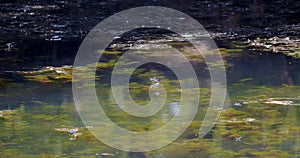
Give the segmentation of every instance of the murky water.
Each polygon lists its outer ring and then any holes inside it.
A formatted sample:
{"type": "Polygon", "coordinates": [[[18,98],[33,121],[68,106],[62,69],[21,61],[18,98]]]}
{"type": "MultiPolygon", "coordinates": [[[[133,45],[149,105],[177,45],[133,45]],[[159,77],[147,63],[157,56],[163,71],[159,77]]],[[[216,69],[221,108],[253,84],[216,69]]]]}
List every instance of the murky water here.
{"type": "MultiPolygon", "coordinates": [[[[63,82],[59,80],[61,76],[51,76],[50,70],[57,73],[64,70],[50,67],[48,74],[36,75],[33,79],[23,74],[15,72],[7,72],[0,83],[0,134],[0,157],[120,157],[141,158],[146,157],[169,158],[228,157],[298,157],[300,153],[299,134],[300,117],[299,113],[300,97],[300,61],[279,54],[257,53],[253,54],[246,51],[223,55],[228,65],[227,71],[228,83],[228,99],[220,117],[211,131],[203,138],[197,138],[198,132],[210,99],[209,76],[204,64],[195,61],[194,66],[198,66],[197,73],[200,85],[201,101],[197,115],[188,130],[173,143],[161,149],[149,152],[139,153],[123,152],[105,145],[95,138],[89,131],[92,127],[85,127],[76,111],[72,96],[71,83],[67,82],[68,78],[63,82]]],[[[174,74],[170,69],[158,64],[149,64],[136,71],[131,79],[130,90],[131,96],[138,103],[146,105],[149,101],[149,87],[155,86],[156,78],[167,88],[168,95],[165,106],[156,114],[149,118],[138,118],[129,115],[120,110],[114,101],[109,87],[111,66],[105,64],[98,72],[96,89],[100,103],[111,120],[121,127],[132,131],[143,132],[154,130],[164,125],[174,117],[180,115],[180,99],[179,84],[174,74]]]]}

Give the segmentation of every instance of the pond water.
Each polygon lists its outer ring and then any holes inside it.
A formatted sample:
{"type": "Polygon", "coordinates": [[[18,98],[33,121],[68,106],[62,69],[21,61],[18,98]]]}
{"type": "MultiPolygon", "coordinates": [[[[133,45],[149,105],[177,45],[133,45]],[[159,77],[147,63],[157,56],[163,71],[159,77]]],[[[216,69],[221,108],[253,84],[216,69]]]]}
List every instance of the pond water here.
{"type": "MultiPolygon", "coordinates": [[[[197,135],[209,103],[210,95],[209,75],[204,63],[193,61],[194,66],[198,66],[197,70],[200,86],[200,104],[196,117],[185,133],[168,146],[149,152],[140,153],[119,151],[104,144],[94,137],[89,130],[95,127],[85,127],[81,121],[74,104],[70,80],[69,67],[44,67],[39,71],[20,72],[16,71],[3,73],[0,85],[0,157],[100,157],[141,158],[148,157],[161,158],[236,157],[298,157],[300,153],[299,127],[300,123],[300,61],[280,54],[274,54],[263,52],[252,52],[246,49],[242,50],[228,50],[224,48],[223,55],[227,65],[228,97],[220,117],[211,131],[202,138],[198,138],[197,135]]],[[[151,118],[138,118],[129,115],[120,110],[114,101],[109,87],[110,81],[111,62],[101,63],[96,76],[98,78],[96,88],[98,99],[110,119],[123,128],[138,132],[151,131],[163,126],[174,117],[180,114],[180,99],[179,84],[174,74],[170,69],[158,64],[146,64],[136,70],[130,81],[130,92],[132,97],[137,103],[144,104],[149,103],[149,87],[153,85],[152,81],[158,78],[160,83],[167,88],[168,95],[165,106],[151,118]]],[[[111,52],[107,54],[115,57],[121,54],[111,52]]]]}

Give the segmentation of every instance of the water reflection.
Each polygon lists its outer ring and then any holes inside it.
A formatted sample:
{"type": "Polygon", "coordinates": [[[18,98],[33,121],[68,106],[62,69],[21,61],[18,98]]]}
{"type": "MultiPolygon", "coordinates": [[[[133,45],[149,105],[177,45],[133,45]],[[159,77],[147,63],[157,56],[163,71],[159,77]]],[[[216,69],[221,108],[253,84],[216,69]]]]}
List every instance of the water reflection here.
{"type": "Polygon", "coordinates": [[[180,116],[181,114],[181,110],[180,106],[178,102],[171,102],[169,105],[170,112],[173,116],[177,117],[175,116],[180,116]]]}

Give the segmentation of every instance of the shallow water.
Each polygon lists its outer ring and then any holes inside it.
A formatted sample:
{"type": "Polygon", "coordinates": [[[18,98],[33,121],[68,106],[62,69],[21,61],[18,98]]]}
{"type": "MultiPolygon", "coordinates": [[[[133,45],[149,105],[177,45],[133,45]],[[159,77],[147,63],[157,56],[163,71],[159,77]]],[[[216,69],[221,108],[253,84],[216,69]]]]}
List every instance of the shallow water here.
{"type": "MultiPolygon", "coordinates": [[[[255,53],[244,50],[243,52],[236,52],[225,57],[228,66],[227,70],[228,88],[228,98],[220,117],[211,131],[203,138],[198,138],[197,134],[207,108],[210,97],[209,82],[209,76],[204,64],[195,62],[195,66],[201,66],[197,70],[200,86],[201,100],[196,117],[186,132],[170,145],[155,151],[141,153],[123,152],[105,145],[95,138],[89,131],[92,127],[85,127],[77,113],[73,100],[71,82],[42,82],[46,80],[30,80],[21,74],[13,72],[8,72],[1,84],[0,111],[0,157],[128,157],[132,158],[155,157],[159,158],[170,157],[174,158],[187,157],[191,158],[208,157],[299,157],[299,127],[300,117],[299,113],[300,97],[300,61],[279,54],[255,53]],[[280,103],[289,103],[286,106],[280,103]]],[[[163,126],[174,117],[180,116],[180,93],[176,90],[180,88],[175,76],[169,69],[157,64],[146,65],[131,78],[130,92],[135,102],[146,105],[149,101],[148,87],[152,85],[149,77],[157,77],[167,89],[168,95],[165,106],[156,114],[149,118],[137,118],[129,115],[120,110],[114,101],[109,88],[110,68],[101,68],[97,74],[98,78],[96,88],[98,99],[110,119],[123,128],[138,132],[151,131],[163,126]]],[[[150,142],[145,142],[142,146],[150,142]]]]}

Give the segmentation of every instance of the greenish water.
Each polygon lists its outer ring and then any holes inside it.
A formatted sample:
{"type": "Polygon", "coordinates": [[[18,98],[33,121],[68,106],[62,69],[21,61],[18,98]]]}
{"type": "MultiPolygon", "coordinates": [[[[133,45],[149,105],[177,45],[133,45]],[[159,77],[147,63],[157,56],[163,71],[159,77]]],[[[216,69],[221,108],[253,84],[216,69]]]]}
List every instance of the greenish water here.
{"type": "MultiPolygon", "coordinates": [[[[203,63],[197,62],[192,63],[198,67],[197,72],[201,89],[200,104],[196,117],[186,132],[170,145],[155,151],[140,153],[123,152],[105,145],[98,140],[89,132],[90,128],[83,125],[74,105],[70,80],[69,67],[61,68],[47,68],[42,71],[29,73],[10,72],[0,81],[0,157],[108,157],[141,158],[146,157],[165,158],[234,157],[299,157],[300,153],[299,133],[300,117],[300,61],[277,54],[250,54],[246,52],[234,52],[230,54],[223,54],[227,63],[228,91],[228,98],[220,117],[211,131],[203,138],[198,138],[197,135],[209,103],[210,95],[209,74],[203,63]],[[57,70],[67,72],[62,74],[52,73],[57,70]]],[[[137,103],[147,104],[149,100],[150,77],[160,78],[160,83],[166,87],[168,94],[165,106],[156,114],[149,118],[138,118],[131,116],[120,110],[114,101],[109,87],[111,66],[109,63],[101,63],[98,70],[96,89],[100,103],[111,120],[121,127],[132,131],[143,132],[154,130],[164,125],[178,114],[180,97],[179,84],[174,74],[162,65],[154,64],[145,65],[136,71],[131,79],[130,90],[132,97],[137,103]]],[[[112,56],[117,55],[111,52],[112,56]]]]}

